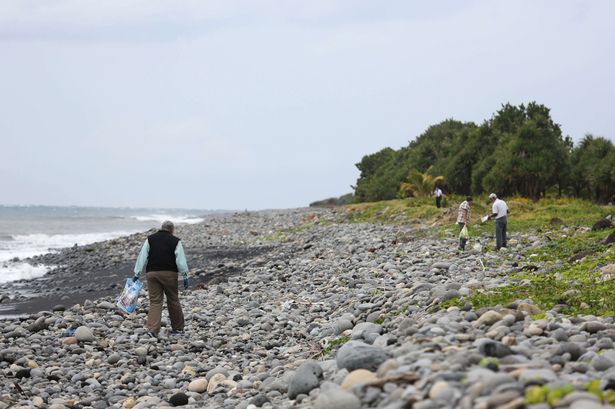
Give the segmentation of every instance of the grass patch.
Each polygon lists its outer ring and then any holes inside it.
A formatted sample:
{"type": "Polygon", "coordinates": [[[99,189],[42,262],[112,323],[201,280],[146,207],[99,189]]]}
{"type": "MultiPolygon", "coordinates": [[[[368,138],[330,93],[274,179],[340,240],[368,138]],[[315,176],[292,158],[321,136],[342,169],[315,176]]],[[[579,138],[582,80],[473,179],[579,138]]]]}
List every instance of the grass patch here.
{"type": "Polygon", "coordinates": [[[400,308],[394,312],[393,313],[394,316],[398,316],[404,314],[406,314],[408,310],[408,306],[405,306],[400,308]]]}
{"type": "MultiPolygon", "coordinates": [[[[555,387],[546,385],[540,386],[532,386],[526,389],[524,399],[526,404],[530,405],[543,403],[547,403],[552,406],[555,406],[569,394],[575,391],[574,385],[569,384],[555,387]]],[[[600,380],[596,379],[584,385],[584,390],[596,396],[601,403],[611,404],[615,403],[615,391],[611,390],[605,391],[600,390],[600,380]]]]}
{"type": "MultiPolygon", "coordinates": [[[[571,237],[565,237],[552,241],[548,246],[528,251],[525,256],[529,265],[540,260],[544,264],[544,268],[522,268],[516,273],[510,275],[508,285],[492,290],[479,291],[465,298],[452,300],[440,307],[470,303],[474,308],[491,307],[495,305],[505,305],[520,299],[530,299],[543,310],[549,310],[558,304],[562,306],[560,312],[570,315],[587,314],[606,316],[615,314],[615,280],[603,281],[599,268],[615,261],[615,247],[600,244],[600,240],[605,237],[605,233],[590,232],[571,237]]],[[[543,318],[540,314],[535,318],[543,318]]]]}
{"type": "Polygon", "coordinates": [[[340,337],[330,341],[329,343],[321,352],[322,355],[328,355],[335,348],[346,343],[346,342],[350,341],[350,337],[340,337]]]}
{"type": "Polygon", "coordinates": [[[437,209],[430,198],[410,198],[377,202],[363,203],[345,206],[347,221],[352,222],[366,222],[389,223],[425,220],[431,219],[442,213],[442,209],[437,209]]]}
{"type": "MultiPolygon", "coordinates": [[[[526,198],[514,197],[505,199],[509,207],[509,219],[508,228],[509,232],[522,232],[546,228],[551,228],[550,222],[554,218],[561,219],[564,225],[590,226],[598,220],[615,211],[614,206],[601,206],[585,200],[566,198],[547,198],[534,202],[526,198]]],[[[457,195],[447,196],[442,208],[436,209],[433,198],[412,198],[354,204],[342,207],[346,213],[346,221],[355,222],[390,223],[403,222],[421,222],[437,226],[451,226],[455,224],[459,205],[465,198],[457,195]]],[[[478,222],[479,218],[491,212],[491,206],[486,204],[486,197],[476,197],[472,205],[472,228],[478,233],[494,231],[493,221],[482,224],[478,222]]]]}

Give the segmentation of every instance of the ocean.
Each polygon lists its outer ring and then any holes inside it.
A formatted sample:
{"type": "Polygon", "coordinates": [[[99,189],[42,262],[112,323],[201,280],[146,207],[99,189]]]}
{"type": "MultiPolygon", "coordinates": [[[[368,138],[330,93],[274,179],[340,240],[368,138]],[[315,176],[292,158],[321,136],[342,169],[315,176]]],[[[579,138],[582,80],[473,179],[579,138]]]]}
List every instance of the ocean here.
{"type": "Polygon", "coordinates": [[[48,270],[50,266],[32,265],[22,259],[72,246],[76,244],[81,245],[108,240],[121,236],[156,228],[165,220],[170,220],[177,224],[189,224],[201,222],[204,216],[216,212],[207,210],[187,209],[110,208],[86,207],[24,206],[0,206],[0,283],[23,279],[31,279],[43,276],[48,270]]]}

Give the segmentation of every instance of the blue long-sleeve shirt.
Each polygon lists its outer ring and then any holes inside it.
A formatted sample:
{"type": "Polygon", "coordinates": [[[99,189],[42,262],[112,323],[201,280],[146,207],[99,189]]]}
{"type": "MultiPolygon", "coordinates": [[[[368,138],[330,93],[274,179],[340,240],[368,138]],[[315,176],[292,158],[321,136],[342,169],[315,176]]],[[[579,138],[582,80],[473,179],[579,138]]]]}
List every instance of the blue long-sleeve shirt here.
{"type": "MultiPolygon", "coordinates": [[[[147,264],[149,253],[150,248],[148,240],[146,239],[142,247],[135,264],[134,271],[134,276],[138,277],[143,269],[147,264]]],[[[188,268],[186,259],[183,247],[181,241],[179,241],[175,249],[176,264],[180,273],[182,273],[183,277],[187,279],[188,273],[188,268]]]]}

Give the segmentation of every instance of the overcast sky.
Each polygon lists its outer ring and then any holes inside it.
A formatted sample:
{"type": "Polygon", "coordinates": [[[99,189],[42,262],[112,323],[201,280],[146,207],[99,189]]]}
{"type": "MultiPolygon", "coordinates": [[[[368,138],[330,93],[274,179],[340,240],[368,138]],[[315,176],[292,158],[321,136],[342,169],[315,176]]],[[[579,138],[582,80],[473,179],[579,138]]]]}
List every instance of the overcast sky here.
{"type": "Polygon", "coordinates": [[[306,0],[302,1],[104,0],[0,0],[0,203],[224,209],[298,208],[316,200],[349,192],[359,175],[355,165],[363,156],[388,146],[398,149],[433,124],[448,118],[481,123],[506,102],[517,104],[534,100],[551,108],[553,118],[577,141],[586,133],[615,139],[615,1],[364,1],[306,0]]]}

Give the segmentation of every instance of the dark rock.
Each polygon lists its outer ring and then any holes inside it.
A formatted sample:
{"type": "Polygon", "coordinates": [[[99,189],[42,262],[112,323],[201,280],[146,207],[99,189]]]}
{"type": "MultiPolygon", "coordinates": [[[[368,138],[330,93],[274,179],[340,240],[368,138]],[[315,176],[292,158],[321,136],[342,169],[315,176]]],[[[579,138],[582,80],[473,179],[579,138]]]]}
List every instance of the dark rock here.
{"type": "Polygon", "coordinates": [[[319,386],[323,373],[322,369],[317,361],[309,360],[303,363],[297,370],[289,385],[288,392],[288,398],[293,399],[300,394],[308,394],[313,389],[319,386]]]}
{"type": "Polygon", "coordinates": [[[48,328],[49,324],[48,325],[45,321],[45,317],[39,317],[35,322],[27,327],[27,329],[31,332],[37,332],[48,328]]]}
{"type": "Polygon", "coordinates": [[[559,218],[555,217],[551,219],[550,222],[551,225],[559,225],[563,224],[563,220],[559,218]]]}
{"type": "Polygon", "coordinates": [[[187,404],[188,404],[188,397],[185,393],[179,392],[170,397],[169,402],[171,405],[176,406],[183,406],[187,404]]]}
{"type": "Polygon", "coordinates": [[[565,342],[560,344],[560,346],[556,354],[561,355],[568,353],[570,356],[572,361],[575,361],[586,352],[582,347],[575,343],[571,342],[565,342]]]}
{"type": "Polygon", "coordinates": [[[595,231],[609,228],[613,227],[611,220],[604,218],[595,223],[592,227],[592,231],[595,231]]]}
{"type": "Polygon", "coordinates": [[[596,321],[590,321],[585,323],[581,326],[581,330],[589,332],[591,334],[599,332],[606,329],[606,325],[600,322],[596,321]]]}
{"type": "Polygon", "coordinates": [[[479,344],[478,351],[485,356],[501,358],[510,355],[517,354],[507,346],[499,342],[491,340],[487,340],[479,344]]]}
{"type": "Polygon", "coordinates": [[[0,362],[6,362],[10,364],[13,364],[18,358],[17,353],[13,351],[9,350],[3,350],[5,351],[0,351],[0,362]]]}
{"type": "Polygon", "coordinates": [[[601,242],[604,244],[610,244],[615,243],[615,231],[611,233],[601,242]]]}
{"type": "Polygon", "coordinates": [[[52,311],[57,312],[61,312],[66,310],[66,307],[63,305],[57,304],[59,305],[55,305],[52,309],[52,311]]]}
{"type": "Polygon", "coordinates": [[[249,404],[251,404],[257,407],[261,407],[262,406],[266,403],[270,402],[270,400],[266,395],[262,394],[259,394],[255,396],[249,401],[249,404]]]}
{"type": "Polygon", "coordinates": [[[568,340],[569,337],[567,332],[564,329],[560,328],[555,330],[551,333],[551,337],[555,339],[560,342],[564,342],[568,340]]]}
{"type": "Polygon", "coordinates": [[[30,373],[31,369],[27,368],[28,369],[19,369],[15,374],[15,378],[19,379],[26,378],[30,378],[30,373]]]}
{"type": "MultiPolygon", "coordinates": [[[[581,260],[586,257],[591,255],[594,254],[592,251],[579,251],[579,252],[575,254],[571,257],[569,258],[569,262],[573,262],[581,260]]],[[[564,300],[564,303],[568,302],[566,301],[568,300],[564,300]]]]}
{"type": "Polygon", "coordinates": [[[366,369],[376,371],[379,365],[389,358],[388,354],[383,349],[357,341],[349,341],[341,347],[336,356],[336,361],[339,368],[344,368],[350,371],[357,369],[366,369]]]}

